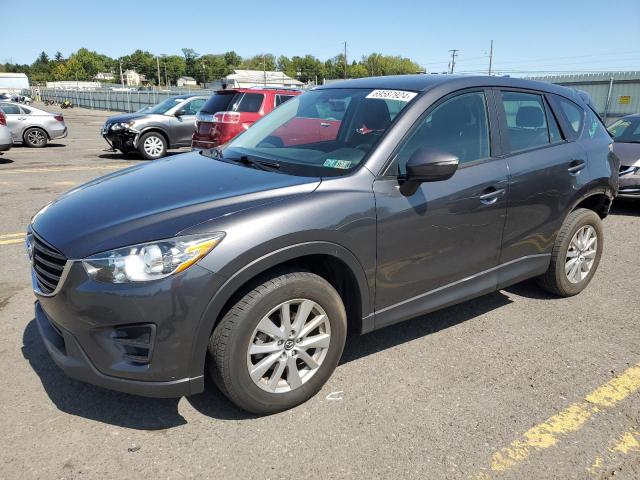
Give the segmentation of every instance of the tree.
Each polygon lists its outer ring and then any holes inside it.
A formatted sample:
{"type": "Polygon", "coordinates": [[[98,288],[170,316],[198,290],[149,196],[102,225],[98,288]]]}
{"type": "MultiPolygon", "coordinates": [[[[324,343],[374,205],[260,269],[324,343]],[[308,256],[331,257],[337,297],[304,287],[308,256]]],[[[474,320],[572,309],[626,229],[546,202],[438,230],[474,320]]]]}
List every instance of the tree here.
{"type": "Polygon", "coordinates": [[[186,63],[184,58],[180,56],[176,55],[168,55],[170,56],[163,57],[161,61],[161,72],[164,76],[164,68],[166,68],[167,77],[170,83],[175,84],[178,78],[185,75],[186,71],[186,63]]]}
{"type": "Polygon", "coordinates": [[[60,62],[64,61],[64,57],[62,53],[59,51],[57,51],[54,57],[54,59],[56,62],[60,62]]]}
{"type": "Polygon", "coordinates": [[[196,78],[197,74],[197,70],[196,61],[199,56],[200,55],[190,48],[181,48],[185,59],[186,70],[186,74],[195,78],[196,78]]]}
{"type": "Polygon", "coordinates": [[[202,56],[198,59],[198,64],[204,64],[205,68],[204,70],[206,79],[208,81],[221,79],[225,77],[230,73],[231,69],[226,63],[224,55],[207,54],[202,56]]]}
{"type": "Polygon", "coordinates": [[[242,58],[234,51],[229,51],[223,54],[225,63],[229,69],[233,69],[233,67],[238,67],[242,62],[242,58]]]}
{"type": "Polygon", "coordinates": [[[257,70],[261,70],[274,71],[276,68],[276,57],[272,54],[259,54],[254,56],[247,59],[244,59],[241,65],[242,69],[257,70]]]}

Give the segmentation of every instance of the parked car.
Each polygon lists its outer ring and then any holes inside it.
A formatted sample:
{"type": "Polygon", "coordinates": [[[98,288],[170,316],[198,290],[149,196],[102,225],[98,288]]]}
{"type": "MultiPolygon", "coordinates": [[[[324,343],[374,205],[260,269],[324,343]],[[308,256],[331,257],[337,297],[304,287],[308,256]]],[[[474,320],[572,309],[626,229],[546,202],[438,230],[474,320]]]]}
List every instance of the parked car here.
{"type": "Polygon", "coordinates": [[[14,144],[23,144],[29,147],[38,148],[45,147],[50,140],[59,139],[66,137],[68,133],[64,118],[61,114],[50,113],[33,107],[11,102],[0,101],[0,108],[5,112],[7,125],[11,132],[14,144]]]}
{"type": "Polygon", "coordinates": [[[226,143],[247,129],[255,122],[278,106],[303,92],[297,89],[260,87],[262,88],[252,88],[221,90],[212,95],[197,114],[195,131],[192,138],[192,149],[210,149],[226,143]]]}
{"type": "Polygon", "coordinates": [[[621,161],[618,197],[640,199],[640,114],[635,114],[621,118],[608,127],[609,132],[614,139],[613,150],[621,161]]]}
{"type": "Polygon", "coordinates": [[[12,140],[11,132],[7,126],[5,113],[0,109],[0,152],[6,151],[10,149],[13,143],[13,138],[12,140]]]}
{"type": "Polygon", "coordinates": [[[108,118],[102,129],[102,135],[112,148],[120,151],[126,155],[136,152],[145,158],[151,160],[160,158],[165,156],[168,149],[189,146],[191,142],[191,137],[195,126],[196,114],[207,100],[209,96],[199,95],[182,95],[169,98],[151,108],[134,113],[117,115],[108,118]]]}
{"type": "Polygon", "coordinates": [[[45,344],[54,361],[71,376],[104,387],[142,395],[177,396],[202,392],[206,365],[218,386],[234,403],[251,412],[266,414],[293,407],[317,393],[339,363],[348,329],[362,334],[535,277],[543,288],[562,298],[580,293],[593,278],[603,253],[603,223],[616,192],[619,161],[610,150],[612,141],[603,125],[573,89],[515,78],[418,75],[357,79],[324,86],[289,100],[222,148],[188,153],[107,175],[63,195],[34,216],[26,235],[36,297],[35,316],[45,344]]]}
{"type": "Polygon", "coordinates": [[[29,106],[32,102],[32,98],[22,94],[8,93],[0,93],[0,101],[7,101],[25,104],[29,106]]]}

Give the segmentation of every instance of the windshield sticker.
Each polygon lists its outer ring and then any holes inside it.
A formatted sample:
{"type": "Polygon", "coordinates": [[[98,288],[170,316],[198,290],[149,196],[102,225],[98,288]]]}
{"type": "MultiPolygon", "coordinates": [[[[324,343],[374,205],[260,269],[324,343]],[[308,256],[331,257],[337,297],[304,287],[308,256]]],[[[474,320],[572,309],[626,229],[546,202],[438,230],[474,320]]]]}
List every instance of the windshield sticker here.
{"type": "Polygon", "coordinates": [[[406,102],[410,101],[418,94],[415,92],[404,91],[398,90],[374,90],[365,97],[368,99],[373,99],[396,100],[406,102]]]}
{"type": "Polygon", "coordinates": [[[333,159],[327,159],[322,166],[327,167],[341,169],[349,169],[351,165],[354,162],[350,161],[333,159]]]}

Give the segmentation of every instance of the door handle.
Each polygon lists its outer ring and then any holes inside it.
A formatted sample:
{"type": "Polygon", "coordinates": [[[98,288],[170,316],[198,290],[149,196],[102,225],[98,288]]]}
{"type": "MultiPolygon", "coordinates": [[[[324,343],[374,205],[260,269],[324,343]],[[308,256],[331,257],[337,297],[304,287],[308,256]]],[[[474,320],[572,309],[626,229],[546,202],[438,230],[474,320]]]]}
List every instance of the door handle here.
{"type": "Polygon", "coordinates": [[[321,122],[320,125],[322,127],[329,127],[332,125],[329,123],[325,122],[321,122]]]}
{"type": "Polygon", "coordinates": [[[25,120],[28,118],[24,117],[19,117],[16,119],[23,121],[21,120],[25,120]]]}
{"type": "Polygon", "coordinates": [[[479,197],[482,203],[488,205],[494,204],[499,198],[505,194],[505,188],[497,189],[494,187],[490,187],[485,189],[483,194],[479,197]]]}
{"type": "Polygon", "coordinates": [[[584,160],[574,160],[570,162],[570,167],[569,165],[568,172],[572,175],[577,175],[581,170],[585,168],[586,164],[584,160]]]}

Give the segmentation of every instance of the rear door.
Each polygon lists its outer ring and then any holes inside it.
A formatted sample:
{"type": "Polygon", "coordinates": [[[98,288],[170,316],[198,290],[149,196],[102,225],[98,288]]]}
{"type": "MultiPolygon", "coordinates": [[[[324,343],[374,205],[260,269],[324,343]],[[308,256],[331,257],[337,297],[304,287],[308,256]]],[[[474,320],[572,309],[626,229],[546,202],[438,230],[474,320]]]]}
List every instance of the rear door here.
{"type": "Polygon", "coordinates": [[[27,116],[24,114],[19,106],[11,103],[0,102],[0,107],[3,111],[5,113],[7,125],[11,132],[13,142],[21,142],[27,116]]]}
{"type": "MultiPolygon", "coordinates": [[[[567,208],[575,193],[588,178],[581,174],[586,165],[586,152],[568,131],[561,129],[562,121],[555,110],[551,108],[546,95],[541,92],[513,89],[501,89],[496,91],[499,116],[501,120],[502,146],[510,173],[509,188],[509,204],[500,264],[527,257],[534,260],[550,253],[567,208]]],[[[582,120],[578,119],[578,128],[582,128],[582,120]]],[[[585,113],[580,108],[580,116],[585,113]]],[[[546,264],[540,262],[541,268],[546,264]]]]}

